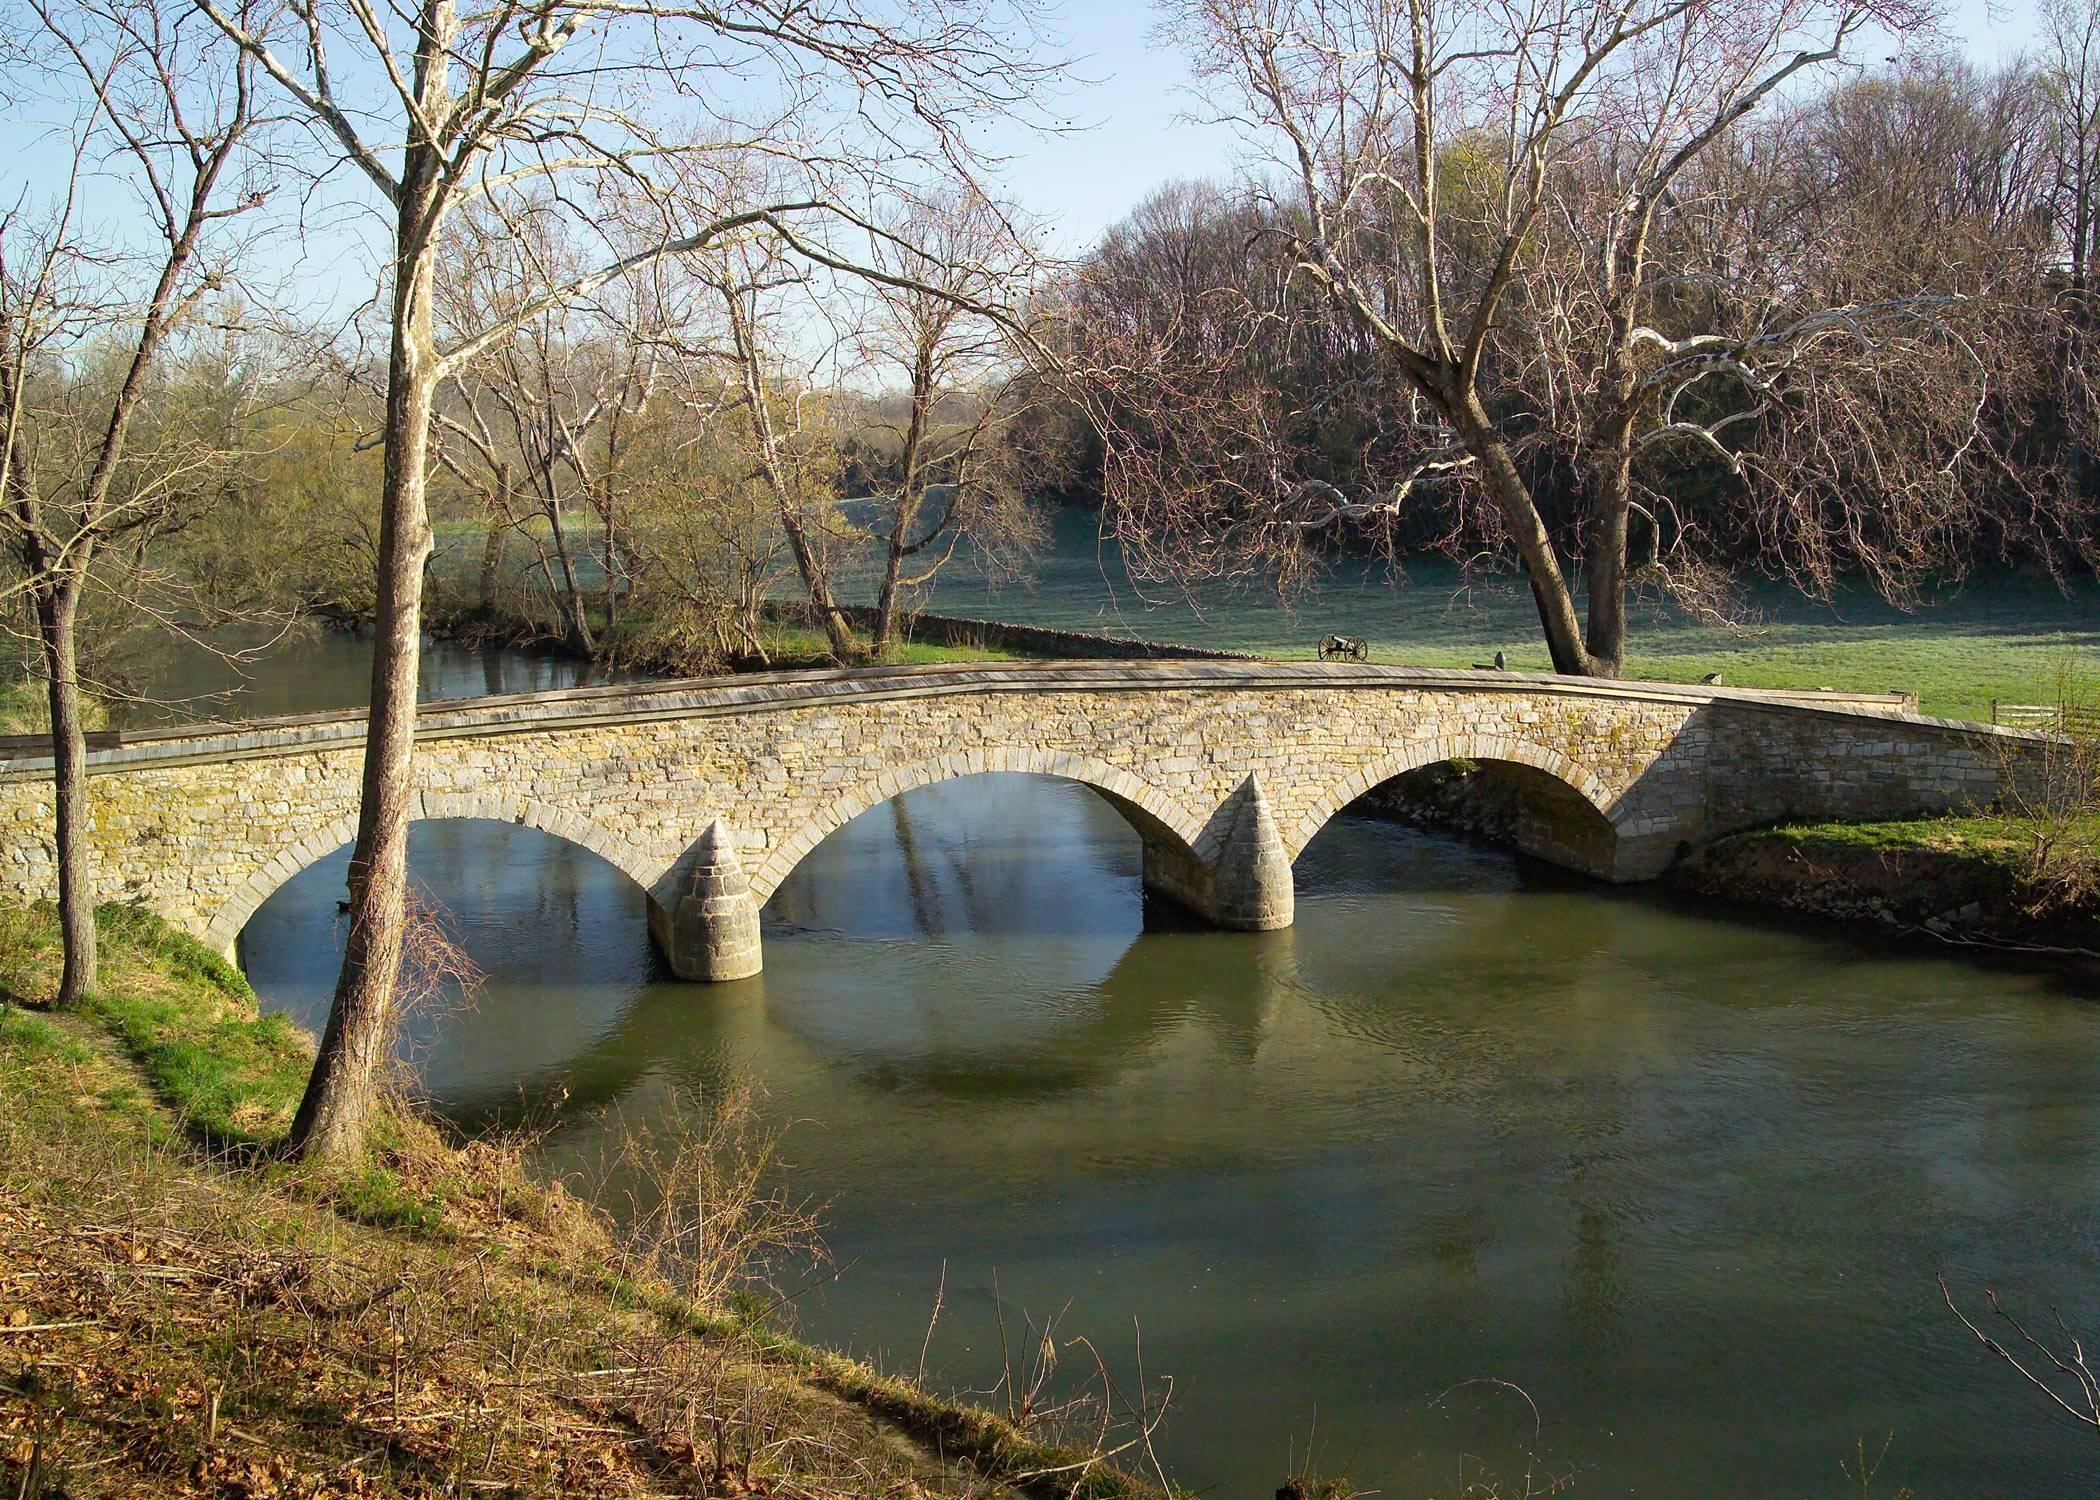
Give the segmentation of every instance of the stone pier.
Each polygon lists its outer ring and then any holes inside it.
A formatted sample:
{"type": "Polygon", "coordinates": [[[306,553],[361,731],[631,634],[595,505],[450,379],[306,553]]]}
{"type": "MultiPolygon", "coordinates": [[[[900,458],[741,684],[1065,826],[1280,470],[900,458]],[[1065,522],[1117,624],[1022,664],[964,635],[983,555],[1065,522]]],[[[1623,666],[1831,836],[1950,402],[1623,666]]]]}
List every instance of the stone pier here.
{"type": "Polygon", "coordinates": [[[762,969],[758,905],[752,899],[749,882],[738,856],[733,837],[723,819],[716,818],[699,837],[676,905],[668,910],[653,898],[649,905],[651,932],[672,971],[682,979],[709,982],[748,978],[762,969]]]}

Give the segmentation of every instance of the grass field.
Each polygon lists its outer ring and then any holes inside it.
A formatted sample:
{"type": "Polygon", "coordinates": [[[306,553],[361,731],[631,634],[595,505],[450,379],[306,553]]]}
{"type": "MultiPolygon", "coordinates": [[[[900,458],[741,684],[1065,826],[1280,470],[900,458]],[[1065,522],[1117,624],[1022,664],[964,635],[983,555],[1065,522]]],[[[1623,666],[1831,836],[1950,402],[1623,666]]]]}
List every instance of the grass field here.
{"type": "MultiPolygon", "coordinates": [[[[1631,675],[1688,682],[1717,670],[1725,683],[1742,686],[1917,692],[1925,713],[1988,720],[1993,702],[2053,702],[2064,667],[2100,676],[2100,585],[2088,581],[2067,594],[2046,580],[2001,576],[1976,580],[1910,613],[1863,594],[1820,605],[1771,582],[1745,587],[1739,625],[1706,624],[1652,603],[1636,607],[1630,631],[1631,675]]],[[[1289,605],[1259,593],[1194,600],[1131,585],[1114,545],[1096,540],[1090,515],[1061,515],[1053,544],[1025,579],[994,586],[959,566],[937,582],[927,606],[944,612],[1059,628],[1111,632],[1291,658],[1311,657],[1321,635],[1331,632],[1368,637],[1374,661],[1465,667],[1503,651],[1514,669],[1549,669],[1529,591],[1515,575],[1467,581],[1442,559],[1412,560],[1396,571],[1362,564],[1335,570],[1313,592],[1289,605]]]]}

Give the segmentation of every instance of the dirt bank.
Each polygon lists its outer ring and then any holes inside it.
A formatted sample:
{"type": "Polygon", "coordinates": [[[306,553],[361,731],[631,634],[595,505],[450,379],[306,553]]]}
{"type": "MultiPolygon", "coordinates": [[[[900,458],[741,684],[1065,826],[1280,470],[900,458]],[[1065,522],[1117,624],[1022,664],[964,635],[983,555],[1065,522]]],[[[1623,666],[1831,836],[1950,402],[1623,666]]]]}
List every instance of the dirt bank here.
{"type": "Polygon", "coordinates": [[[1721,840],[1669,874],[1673,887],[1733,903],[1800,912],[1939,941],[2090,959],[2100,958],[2100,902],[2043,903],[2018,857],[2015,836],[1986,821],[1950,819],[1897,824],[1793,827],[1756,831],[1721,840]]]}

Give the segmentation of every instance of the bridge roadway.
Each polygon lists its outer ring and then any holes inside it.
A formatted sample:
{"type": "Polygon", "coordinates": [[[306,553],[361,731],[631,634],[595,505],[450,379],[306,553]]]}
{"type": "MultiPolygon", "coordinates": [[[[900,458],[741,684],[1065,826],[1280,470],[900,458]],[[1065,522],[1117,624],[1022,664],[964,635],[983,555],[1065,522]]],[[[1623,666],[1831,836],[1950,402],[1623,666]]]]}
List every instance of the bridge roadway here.
{"type": "MultiPolygon", "coordinates": [[[[1146,883],[1223,927],[1280,928],[1293,920],[1292,861],[1337,810],[1396,775],[1459,758],[1489,765],[1514,793],[1516,842],[1536,855],[1608,880],[1644,880],[1719,835],[1784,819],[1904,816],[1987,804],[2041,737],[1915,715],[1899,695],[1810,694],[1385,666],[1211,660],[979,664],[782,673],[639,684],[425,704],[419,720],[417,814],[423,818],[489,818],[533,827],[593,849],[648,892],[651,927],[675,972],[692,979],[742,978],[760,967],[758,910],[810,849],[857,813],[917,786],[986,771],[1034,772],[1088,784],[1117,808],[1142,837],[1146,883]]],[[[353,839],[364,731],[361,713],[130,733],[90,751],[93,848],[102,897],[140,903],[226,952],[256,909],[292,875],[353,839]]],[[[0,898],[40,899],[54,892],[48,755],[19,739],[0,745],[0,898]]]]}

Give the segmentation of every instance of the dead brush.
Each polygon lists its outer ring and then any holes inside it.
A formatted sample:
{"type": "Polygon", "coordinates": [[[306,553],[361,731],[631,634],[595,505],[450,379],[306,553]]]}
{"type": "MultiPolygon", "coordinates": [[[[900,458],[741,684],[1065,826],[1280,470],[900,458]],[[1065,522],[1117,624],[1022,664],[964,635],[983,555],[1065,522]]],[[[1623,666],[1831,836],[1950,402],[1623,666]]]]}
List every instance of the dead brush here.
{"type": "Polygon", "coordinates": [[[130,1169],[104,1162],[101,1187],[84,1182],[54,1212],[16,1208],[0,1233],[0,1253],[24,1243],[47,1246],[34,1292],[54,1333],[27,1344],[52,1392],[48,1420],[33,1420],[27,1454],[47,1475],[115,1463],[173,1493],[185,1484],[222,1495],[342,1495],[411,1493],[513,1491],[546,1473],[596,1465],[591,1494],[631,1491],[633,1434],[586,1421],[566,1396],[591,1334],[559,1301],[530,1295],[490,1251],[441,1255],[355,1237],[321,1248],[282,1243],[274,1215],[308,1210],[274,1203],[237,1178],[209,1197],[176,1199],[152,1197],[168,1166],[143,1154],[130,1169]],[[61,1452],[49,1435],[71,1431],[61,1452]]]}
{"type": "Polygon", "coordinates": [[[1457,1459],[1451,1493],[1459,1500],[1534,1500],[1561,1493],[1574,1486],[1572,1473],[1548,1471],[1542,1455],[1543,1416],[1529,1392],[1514,1382],[1494,1377],[1482,1377],[1460,1382],[1443,1392],[1432,1405],[1448,1415],[1483,1421],[1496,1420],[1488,1416],[1486,1401],[1477,1398],[1506,1398],[1520,1406],[1525,1436],[1517,1448],[1521,1457],[1521,1473],[1499,1473],[1482,1455],[1462,1449],[1457,1459]]]}
{"type": "Polygon", "coordinates": [[[666,1456],[702,1475],[710,1493],[795,1492],[794,1475],[805,1468],[836,1474],[838,1455],[757,1348],[759,1325],[793,1298],[787,1282],[825,1264],[817,1207],[782,1188],[781,1132],[763,1122],[750,1087],[737,1085],[668,1113],[678,1124],[662,1130],[623,1131],[614,1153],[614,1167],[623,1183],[628,1212],[618,1216],[618,1250],[624,1277],[666,1284],[699,1308],[725,1321],[718,1333],[702,1339],[668,1325],[622,1344],[616,1360],[582,1383],[602,1404],[648,1434],[666,1456]]]}
{"type": "Polygon", "coordinates": [[[829,1259],[820,1234],[820,1207],[782,1187],[781,1132],[762,1121],[750,1086],[739,1083],[667,1114],[680,1123],[661,1131],[631,1129],[621,1134],[615,1158],[627,1186],[628,1211],[622,1217],[622,1249],[637,1270],[662,1280],[708,1311],[756,1321],[780,1309],[794,1294],[782,1290],[791,1275],[813,1270],[829,1259]]]}
{"type": "MultiPolygon", "coordinates": [[[[1175,1494],[1153,1442],[1170,1409],[1175,1386],[1171,1376],[1153,1380],[1145,1372],[1142,1331],[1134,1326],[1131,1380],[1119,1379],[1096,1344],[1086,1336],[1058,1337],[1059,1314],[1039,1320],[1020,1308],[1021,1329],[1011,1333],[995,1275],[993,1297],[1001,1355],[1001,1373],[989,1391],[963,1393],[964,1401],[998,1406],[1015,1434],[1068,1457],[1062,1461],[1002,1476],[1024,1489],[1049,1487],[1075,1494],[1083,1490],[1090,1475],[1109,1466],[1140,1470],[1156,1481],[1161,1494],[1175,1494]],[[1069,1356],[1076,1355],[1077,1374],[1063,1372],[1069,1356]]],[[[943,1298],[937,1299],[926,1337],[929,1345],[946,1294],[943,1270],[943,1298]]]]}
{"type": "MultiPolygon", "coordinates": [[[[395,1033],[406,1037],[410,1019],[422,1021],[427,1027],[470,1012],[479,999],[485,975],[453,933],[446,908],[420,886],[412,886],[408,894],[406,922],[395,1001],[395,1033]]],[[[416,1101],[418,1094],[415,1063],[419,1050],[401,1046],[394,1051],[380,1085],[396,1101],[416,1101]]]]}

